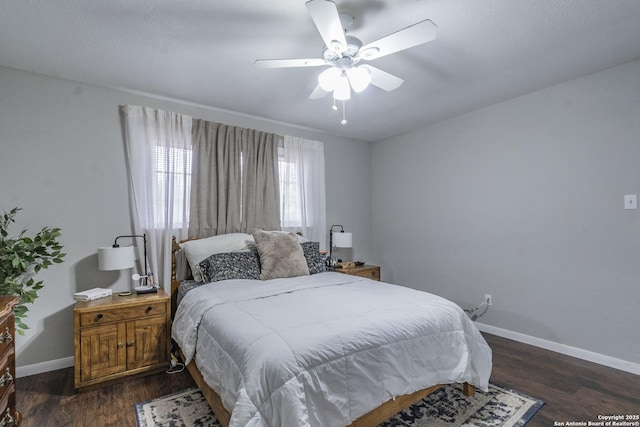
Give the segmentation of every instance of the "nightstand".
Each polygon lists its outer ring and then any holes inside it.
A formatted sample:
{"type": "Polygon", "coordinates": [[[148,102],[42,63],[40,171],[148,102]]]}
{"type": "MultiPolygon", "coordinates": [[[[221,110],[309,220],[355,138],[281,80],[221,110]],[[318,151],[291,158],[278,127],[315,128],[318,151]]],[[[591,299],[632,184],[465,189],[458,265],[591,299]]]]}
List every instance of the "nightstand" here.
{"type": "Polygon", "coordinates": [[[114,295],[87,302],[76,302],[74,310],[74,324],[75,386],[78,391],[84,391],[135,377],[161,372],[169,368],[170,341],[169,337],[170,319],[170,298],[161,288],[157,293],[125,296],[114,295]]]}
{"type": "Polygon", "coordinates": [[[375,280],[380,281],[381,279],[380,267],[371,265],[364,265],[360,266],[356,266],[344,268],[339,268],[334,270],[334,271],[345,274],[359,276],[364,277],[375,280]]]}

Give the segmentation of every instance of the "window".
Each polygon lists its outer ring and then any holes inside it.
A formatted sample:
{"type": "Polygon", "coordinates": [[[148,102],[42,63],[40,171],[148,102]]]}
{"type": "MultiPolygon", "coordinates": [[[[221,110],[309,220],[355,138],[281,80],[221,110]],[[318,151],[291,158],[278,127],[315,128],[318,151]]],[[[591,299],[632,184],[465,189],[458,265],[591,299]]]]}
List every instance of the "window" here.
{"type": "MultiPolygon", "coordinates": [[[[164,214],[172,215],[172,223],[174,228],[178,228],[184,223],[188,223],[189,207],[188,198],[190,193],[192,153],[190,149],[182,149],[156,146],[156,177],[154,189],[154,200],[157,207],[154,211],[156,216],[154,220],[158,226],[165,223],[164,214]],[[171,207],[167,206],[167,200],[175,200],[171,207]],[[173,196],[169,192],[173,192],[173,196]]],[[[298,165],[294,162],[285,160],[283,156],[283,150],[280,148],[278,161],[279,169],[279,185],[281,204],[281,215],[282,227],[302,227],[302,217],[299,172],[298,165]]]]}
{"type": "Polygon", "coordinates": [[[166,224],[172,224],[172,228],[180,228],[188,222],[189,199],[191,182],[191,171],[192,153],[191,149],[175,148],[160,146],[156,146],[156,169],[155,184],[153,188],[153,197],[156,208],[154,212],[154,223],[160,229],[166,224]],[[171,218],[164,218],[169,214],[171,218]]]}
{"type": "Polygon", "coordinates": [[[302,198],[299,175],[300,176],[298,165],[292,161],[288,161],[284,159],[283,150],[279,148],[279,158],[278,162],[279,170],[279,185],[281,205],[281,228],[298,228],[302,226],[302,198]]]}
{"type": "MultiPolygon", "coordinates": [[[[324,159],[323,146],[320,142],[295,139],[293,146],[286,144],[278,150],[279,185],[281,229],[291,231],[302,232],[305,236],[325,244],[324,159]]],[[[189,220],[192,156],[192,148],[182,148],[155,146],[155,180],[153,184],[154,222],[157,228],[161,228],[170,223],[175,230],[185,227],[189,220]]],[[[291,137],[284,137],[289,142],[291,137]]]]}
{"type": "Polygon", "coordinates": [[[279,153],[279,165],[281,225],[282,229],[294,232],[300,232],[308,239],[319,242],[321,248],[325,249],[326,236],[325,181],[324,146],[322,142],[288,136],[284,136],[282,149],[279,153]]]}

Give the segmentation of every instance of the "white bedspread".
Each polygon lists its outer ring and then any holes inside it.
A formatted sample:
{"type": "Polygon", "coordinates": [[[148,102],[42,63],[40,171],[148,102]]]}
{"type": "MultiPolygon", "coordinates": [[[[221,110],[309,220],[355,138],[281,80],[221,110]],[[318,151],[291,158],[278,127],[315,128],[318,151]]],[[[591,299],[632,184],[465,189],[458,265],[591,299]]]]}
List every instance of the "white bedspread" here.
{"type": "Polygon", "coordinates": [[[443,298],[424,292],[338,273],[329,272],[302,277],[264,281],[232,280],[204,285],[189,292],[179,305],[171,333],[185,354],[187,364],[193,357],[205,380],[221,396],[224,407],[231,413],[231,426],[344,426],[390,399],[437,384],[467,382],[486,391],[491,370],[491,350],[467,315],[455,304],[443,298]]]}

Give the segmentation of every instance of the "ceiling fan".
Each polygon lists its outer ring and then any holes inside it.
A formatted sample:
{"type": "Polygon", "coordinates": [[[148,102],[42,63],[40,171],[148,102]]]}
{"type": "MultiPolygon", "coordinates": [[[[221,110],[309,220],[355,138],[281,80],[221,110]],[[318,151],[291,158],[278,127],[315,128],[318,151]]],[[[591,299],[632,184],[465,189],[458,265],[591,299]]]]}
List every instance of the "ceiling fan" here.
{"type": "MultiPolygon", "coordinates": [[[[262,68],[280,68],[329,66],[318,76],[318,84],[310,96],[311,99],[323,97],[331,91],[335,100],[350,100],[351,91],[360,92],[370,84],[387,91],[395,90],[404,82],[401,78],[370,65],[359,64],[363,61],[369,61],[431,41],[436,37],[437,27],[431,20],[424,20],[370,43],[364,44],[358,38],[346,34],[355,18],[347,14],[339,14],[335,2],[328,0],[311,0],[306,2],[307,9],[325,44],[321,58],[299,59],[259,59],[254,62],[256,66],[262,68]]],[[[343,119],[343,125],[347,121],[343,119]]]]}

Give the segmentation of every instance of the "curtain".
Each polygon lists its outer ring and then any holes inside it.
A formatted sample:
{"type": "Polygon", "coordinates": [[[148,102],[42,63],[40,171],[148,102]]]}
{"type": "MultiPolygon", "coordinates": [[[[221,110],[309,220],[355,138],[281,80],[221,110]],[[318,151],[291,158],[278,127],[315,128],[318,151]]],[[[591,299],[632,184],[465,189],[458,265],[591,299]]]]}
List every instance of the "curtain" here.
{"type": "Polygon", "coordinates": [[[280,230],[281,226],[280,217],[280,196],[278,182],[278,142],[282,138],[274,134],[252,130],[242,129],[241,134],[243,161],[242,194],[242,206],[243,232],[252,232],[255,227],[267,230],[280,230]]]}
{"type": "Polygon", "coordinates": [[[189,237],[205,237],[239,231],[241,227],[241,218],[240,214],[241,204],[241,170],[240,166],[241,152],[241,145],[236,143],[235,128],[203,120],[193,120],[193,150],[192,183],[190,207],[189,237]]]}
{"type": "MultiPolygon", "coordinates": [[[[147,234],[149,268],[161,285],[170,293],[171,251],[171,237],[175,235],[178,240],[187,239],[189,198],[189,174],[191,166],[192,117],[144,107],[127,105],[122,107],[127,170],[129,175],[130,205],[134,234],[147,234]]],[[[138,259],[143,260],[142,245],[137,244],[138,259]]]]}
{"type": "Polygon", "coordinates": [[[300,232],[307,238],[313,241],[319,241],[321,249],[328,248],[327,244],[326,211],[324,146],[322,142],[289,136],[285,136],[282,145],[279,161],[280,174],[281,212],[281,219],[282,229],[293,232],[300,232]]]}
{"type": "Polygon", "coordinates": [[[280,229],[280,224],[277,150],[280,137],[273,134],[200,120],[193,120],[193,150],[192,193],[190,206],[189,237],[202,237],[235,232],[251,233],[255,227],[271,230],[280,229]]]}

